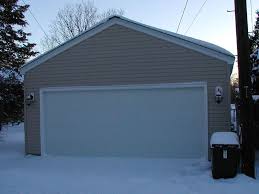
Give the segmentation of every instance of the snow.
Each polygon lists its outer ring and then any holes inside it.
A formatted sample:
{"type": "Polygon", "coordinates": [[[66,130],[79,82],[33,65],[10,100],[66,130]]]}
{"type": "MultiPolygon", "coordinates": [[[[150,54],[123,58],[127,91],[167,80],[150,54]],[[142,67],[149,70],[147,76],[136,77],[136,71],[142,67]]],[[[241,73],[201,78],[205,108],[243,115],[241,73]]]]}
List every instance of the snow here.
{"type": "Polygon", "coordinates": [[[211,176],[210,163],[203,159],[162,159],[104,158],[70,157],[56,157],[24,156],[23,126],[10,127],[5,132],[0,134],[0,193],[3,194],[96,194],[154,194],[162,193],[179,194],[219,194],[243,194],[245,193],[254,194],[258,193],[259,181],[240,174],[236,177],[232,179],[224,179],[214,180],[211,176]]]}
{"type": "MultiPolygon", "coordinates": [[[[169,35],[173,37],[181,39],[194,44],[199,45],[206,48],[210,49],[228,56],[233,57],[233,61],[235,57],[232,53],[225,49],[221,47],[211,43],[201,40],[190,37],[180,34],[165,30],[161,29],[138,22],[135,21],[124,17],[122,16],[116,16],[122,19],[131,23],[134,23],[141,26],[147,27],[147,28],[155,30],[169,35]]],[[[113,17],[112,15],[108,20],[113,17]]]]}
{"type": "Polygon", "coordinates": [[[252,68],[252,71],[258,71],[259,69],[259,67],[257,66],[256,66],[252,68]]]}
{"type": "Polygon", "coordinates": [[[250,58],[253,58],[257,60],[259,59],[259,49],[256,49],[250,56],[250,58]]]}
{"type": "Polygon", "coordinates": [[[172,37],[172,38],[176,38],[179,40],[183,40],[187,42],[191,43],[195,45],[199,45],[202,48],[208,48],[208,49],[227,56],[228,57],[230,57],[230,62],[228,59],[228,63],[231,65],[231,69],[233,68],[233,64],[235,59],[235,57],[232,53],[221,47],[211,43],[201,40],[190,37],[172,32],[170,31],[160,29],[155,27],[140,23],[122,16],[114,15],[111,16],[101,21],[87,30],[81,33],[69,40],[50,50],[29,61],[29,62],[23,65],[20,70],[21,74],[23,74],[31,68],[29,66],[35,67],[33,66],[38,65],[37,62],[40,59],[44,60],[53,55],[49,54],[55,51],[58,52],[57,49],[63,50],[62,49],[63,46],[68,45],[80,37],[87,34],[90,31],[114,18],[120,18],[122,21],[135,24],[153,30],[166,34],[172,37]]]}
{"type": "Polygon", "coordinates": [[[253,100],[255,101],[259,100],[259,95],[252,95],[253,100]]]}
{"type": "Polygon", "coordinates": [[[239,145],[239,142],[237,134],[233,132],[215,132],[211,137],[210,143],[211,147],[216,144],[231,145],[239,145]]]}

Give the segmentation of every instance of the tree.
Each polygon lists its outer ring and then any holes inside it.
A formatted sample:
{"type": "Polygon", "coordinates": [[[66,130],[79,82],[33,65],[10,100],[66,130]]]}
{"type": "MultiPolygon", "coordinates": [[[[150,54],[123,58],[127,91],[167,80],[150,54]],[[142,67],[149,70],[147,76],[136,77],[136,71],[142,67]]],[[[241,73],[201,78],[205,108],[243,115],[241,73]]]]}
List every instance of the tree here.
{"type": "Polygon", "coordinates": [[[36,52],[33,51],[33,47],[36,45],[28,42],[27,36],[29,36],[32,34],[24,32],[23,28],[28,24],[25,19],[24,12],[28,9],[29,5],[17,5],[18,0],[1,0],[0,3],[0,71],[6,74],[19,74],[18,70],[21,65],[25,63],[26,60],[32,56],[36,55],[36,52]]]}
{"type": "Polygon", "coordinates": [[[250,55],[251,69],[251,76],[253,93],[258,95],[259,91],[259,79],[258,81],[259,75],[259,10],[256,12],[257,16],[253,32],[252,33],[249,37],[250,47],[250,51],[252,54],[250,55]]]}
{"type": "Polygon", "coordinates": [[[1,107],[0,124],[11,122],[18,122],[22,120],[23,116],[23,90],[22,77],[19,72],[19,68],[25,63],[27,59],[37,54],[37,52],[33,51],[35,44],[29,43],[28,38],[26,38],[32,34],[24,32],[24,28],[27,24],[24,14],[30,5],[19,5],[17,0],[1,0],[0,3],[0,101],[1,107]]]}
{"type": "Polygon", "coordinates": [[[11,76],[5,77],[1,76],[0,79],[0,86],[1,96],[0,103],[2,107],[1,114],[1,116],[2,124],[7,123],[19,123],[23,121],[23,100],[24,102],[23,93],[23,84],[20,80],[15,77],[11,76]]]}
{"type": "Polygon", "coordinates": [[[42,48],[46,51],[55,47],[70,39],[87,30],[97,23],[103,19],[108,17],[112,15],[123,15],[123,10],[119,9],[109,9],[103,12],[101,12],[97,9],[92,1],[83,1],[80,3],[70,4],[65,6],[64,8],[59,10],[57,15],[50,27],[49,34],[45,35],[41,42],[42,44],[42,48]]]}
{"type": "Polygon", "coordinates": [[[253,53],[258,47],[259,49],[259,10],[256,11],[257,16],[256,21],[254,27],[254,31],[253,29],[252,35],[249,36],[250,44],[251,53],[253,53]]]}

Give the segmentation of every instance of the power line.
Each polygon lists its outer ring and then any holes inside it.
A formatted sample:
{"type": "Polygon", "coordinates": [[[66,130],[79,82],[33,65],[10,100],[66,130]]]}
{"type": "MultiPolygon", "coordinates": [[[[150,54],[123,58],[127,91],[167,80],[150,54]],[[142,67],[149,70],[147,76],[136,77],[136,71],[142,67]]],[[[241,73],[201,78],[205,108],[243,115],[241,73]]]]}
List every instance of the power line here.
{"type": "MultiPolygon", "coordinates": [[[[47,38],[48,36],[46,32],[39,22],[30,9],[29,7],[28,10],[38,25],[42,31],[45,35],[47,38]]],[[[25,1],[23,0],[22,0],[25,5],[26,5],[25,1]]]]}
{"type": "Polygon", "coordinates": [[[193,24],[197,18],[198,16],[201,12],[203,8],[208,0],[205,0],[204,2],[196,14],[194,18],[188,28],[184,34],[185,36],[190,29],[193,24]]]}
{"type": "Polygon", "coordinates": [[[176,33],[178,32],[179,28],[181,23],[186,9],[188,2],[188,0],[186,0],[185,7],[184,8],[179,22],[176,33]]]}

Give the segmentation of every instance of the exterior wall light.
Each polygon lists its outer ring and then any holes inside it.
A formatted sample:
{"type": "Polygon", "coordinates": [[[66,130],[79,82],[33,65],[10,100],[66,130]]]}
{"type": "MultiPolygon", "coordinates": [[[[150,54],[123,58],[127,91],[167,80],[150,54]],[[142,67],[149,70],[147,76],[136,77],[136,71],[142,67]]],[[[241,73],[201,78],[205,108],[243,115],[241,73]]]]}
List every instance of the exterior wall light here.
{"type": "Polygon", "coordinates": [[[217,104],[221,103],[223,100],[223,88],[219,86],[218,85],[215,89],[215,100],[217,104]]]}
{"type": "Polygon", "coordinates": [[[32,104],[30,103],[33,103],[35,99],[34,94],[35,93],[30,93],[30,94],[26,96],[25,101],[28,106],[32,104]]]}

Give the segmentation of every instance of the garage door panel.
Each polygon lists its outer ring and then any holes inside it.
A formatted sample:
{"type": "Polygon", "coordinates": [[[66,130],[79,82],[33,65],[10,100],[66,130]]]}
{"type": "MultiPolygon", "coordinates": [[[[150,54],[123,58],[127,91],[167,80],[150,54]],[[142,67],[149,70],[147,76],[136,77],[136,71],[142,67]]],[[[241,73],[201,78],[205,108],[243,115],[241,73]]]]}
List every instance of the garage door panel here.
{"type": "Polygon", "coordinates": [[[44,141],[46,154],[57,155],[76,155],[99,156],[160,157],[200,157],[204,155],[205,115],[204,91],[203,87],[196,87],[194,88],[175,88],[131,89],[119,89],[72,91],[51,91],[43,93],[44,125],[44,141]]]}

